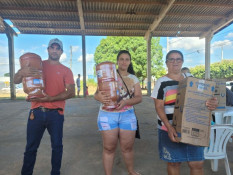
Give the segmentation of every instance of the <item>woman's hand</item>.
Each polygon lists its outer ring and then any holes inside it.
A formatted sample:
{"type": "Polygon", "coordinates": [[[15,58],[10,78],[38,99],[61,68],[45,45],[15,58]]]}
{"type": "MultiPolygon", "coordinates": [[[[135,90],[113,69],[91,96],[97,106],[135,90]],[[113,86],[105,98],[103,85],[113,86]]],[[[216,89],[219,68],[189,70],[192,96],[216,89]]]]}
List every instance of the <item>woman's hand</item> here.
{"type": "Polygon", "coordinates": [[[171,141],[173,142],[177,142],[178,144],[178,142],[175,137],[177,137],[178,136],[176,132],[174,127],[171,125],[168,127],[167,126],[168,131],[168,135],[171,141]]]}
{"type": "Polygon", "coordinates": [[[119,110],[123,108],[126,104],[126,100],[121,100],[118,104],[118,108],[117,106],[116,110],[119,110]]]}
{"type": "Polygon", "coordinates": [[[106,105],[110,103],[110,94],[104,91],[98,91],[97,94],[97,95],[99,97],[95,98],[103,104],[106,105]]]}
{"type": "Polygon", "coordinates": [[[218,105],[218,101],[216,97],[212,97],[212,98],[207,100],[206,103],[206,107],[210,110],[215,110],[216,109],[218,105]]]}

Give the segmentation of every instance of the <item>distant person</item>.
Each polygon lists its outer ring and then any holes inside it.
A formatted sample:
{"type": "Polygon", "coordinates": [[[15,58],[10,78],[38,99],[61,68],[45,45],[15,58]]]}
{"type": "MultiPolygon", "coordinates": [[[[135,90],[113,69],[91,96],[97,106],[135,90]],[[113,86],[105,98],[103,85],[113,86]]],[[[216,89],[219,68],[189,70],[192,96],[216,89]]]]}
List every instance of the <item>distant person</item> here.
{"type": "Polygon", "coordinates": [[[88,86],[86,86],[86,96],[90,95],[89,94],[88,90],[88,86]]]}
{"type": "Polygon", "coordinates": [[[118,81],[117,83],[121,93],[119,93],[118,107],[116,109],[109,111],[102,108],[103,106],[102,104],[108,104],[110,100],[110,95],[103,91],[99,91],[99,86],[96,92],[94,98],[102,103],[100,107],[97,123],[98,123],[98,127],[101,132],[103,143],[103,162],[105,173],[107,175],[112,175],[112,171],[115,153],[119,141],[121,150],[129,175],[140,175],[134,169],[134,156],[133,147],[135,138],[135,134],[137,129],[137,122],[136,117],[133,106],[141,102],[142,98],[140,83],[138,79],[134,74],[134,72],[130,52],[123,50],[118,53],[117,57],[118,73],[118,81]]]}
{"type": "Polygon", "coordinates": [[[80,74],[78,74],[78,78],[76,79],[77,91],[77,96],[80,97],[80,74]]]}
{"type": "Polygon", "coordinates": [[[192,77],[194,76],[190,73],[190,69],[187,67],[183,67],[181,70],[182,74],[183,72],[185,76],[188,77],[192,77]]]}
{"type": "MultiPolygon", "coordinates": [[[[166,65],[168,69],[168,73],[164,76],[158,79],[155,86],[151,96],[154,100],[156,112],[157,112],[158,126],[159,155],[161,160],[167,161],[167,175],[180,175],[181,162],[187,162],[190,169],[190,175],[203,175],[204,173],[203,169],[204,159],[204,147],[187,144],[179,142],[175,139],[178,135],[175,129],[172,125],[174,109],[179,81],[182,81],[185,77],[184,73],[181,72],[181,68],[184,61],[183,55],[181,51],[175,50],[171,50],[166,56],[166,65]]],[[[218,102],[216,98],[208,99],[204,105],[210,110],[216,109],[218,102]]]]}
{"type": "Polygon", "coordinates": [[[233,106],[233,92],[227,88],[226,89],[226,106],[233,106]]]}
{"type": "MultiPolygon", "coordinates": [[[[21,172],[22,175],[32,175],[34,167],[36,160],[37,150],[39,146],[44,133],[45,129],[47,129],[50,136],[52,151],[51,163],[52,165],[51,175],[60,175],[61,161],[62,163],[63,145],[62,141],[63,135],[64,112],[65,104],[65,100],[71,98],[75,96],[75,86],[74,82],[73,75],[70,69],[61,64],[59,60],[63,51],[63,44],[58,38],[50,40],[47,48],[49,59],[42,62],[43,66],[43,74],[45,81],[45,90],[46,96],[41,98],[37,98],[31,99],[31,109],[29,113],[28,121],[27,126],[27,142],[26,149],[24,155],[24,159],[23,166],[21,172]]],[[[23,77],[28,77],[37,75],[40,73],[37,69],[30,67],[26,67],[21,69],[14,75],[14,83],[18,84],[22,82],[23,77]]]]}

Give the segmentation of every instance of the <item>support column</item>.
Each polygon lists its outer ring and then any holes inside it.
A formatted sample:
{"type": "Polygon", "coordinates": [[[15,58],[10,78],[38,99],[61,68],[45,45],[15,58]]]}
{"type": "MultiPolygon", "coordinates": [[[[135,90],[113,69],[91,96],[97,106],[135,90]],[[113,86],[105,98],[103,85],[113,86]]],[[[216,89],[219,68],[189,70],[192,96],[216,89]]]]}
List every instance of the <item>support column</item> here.
{"type": "Polygon", "coordinates": [[[147,95],[150,96],[151,96],[151,33],[147,39],[147,95]]]}
{"type": "Polygon", "coordinates": [[[86,96],[86,92],[85,94],[86,90],[86,46],[85,39],[85,35],[83,32],[82,37],[82,49],[83,63],[83,94],[85,98],[86,96]]]}
{"type": "Polygon", "coordinates": [[[210,44],[212,37],[212,35],[208,35],[207,37],[206,35],[205,42],[205,79],[210,79],[210,44]]]}
{"type": "Polygon", "coordinates": [[[14,50],[14,35],[16,35],[17,37],[17,35],[13,29],[4,21],[5,22],[3,22],[5,26],[5,30],[8,40],[9,57],[9,62],[10,84],[10,93],[11,97],[9,97],[13,100],[17,99],[16,98],[16,94],[14,80],[13,82],[14,78],[15,72],[15,67],[14,50]]]}

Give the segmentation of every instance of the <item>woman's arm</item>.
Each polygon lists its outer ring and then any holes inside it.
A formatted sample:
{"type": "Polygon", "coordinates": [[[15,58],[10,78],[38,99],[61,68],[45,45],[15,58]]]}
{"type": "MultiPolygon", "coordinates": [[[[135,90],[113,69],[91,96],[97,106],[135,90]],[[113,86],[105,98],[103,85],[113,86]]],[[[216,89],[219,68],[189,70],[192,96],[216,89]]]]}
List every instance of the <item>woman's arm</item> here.
{"type": "Polygon", "coordinates": [[[178,141],[174,138],[177,137],[177,134],[174,128],[169,122],[166,115],[164,108],[164,102],[163,100],[155,99],[154,98],[155,108],[157,113],[160,118],[166,127],[168,131],[168,135],[171,141],[176,142],[178,141]]]}

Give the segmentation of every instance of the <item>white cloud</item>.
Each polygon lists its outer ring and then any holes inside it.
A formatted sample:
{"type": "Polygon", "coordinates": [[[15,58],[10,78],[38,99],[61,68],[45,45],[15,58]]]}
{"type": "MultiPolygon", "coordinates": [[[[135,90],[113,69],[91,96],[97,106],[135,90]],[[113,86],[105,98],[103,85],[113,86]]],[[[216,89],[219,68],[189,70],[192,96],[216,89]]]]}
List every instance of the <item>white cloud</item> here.
{"type": "Polygon", "coordinates": [[[185,59],[185,63],[190,63],[194,61],[191,59],[185,59]]]}
{"type": "Polygon", "coordinates": [[[0,56],[4,56],[4,57],[8,55],[8,47],[6,46],[0,46],[0,56]]]}
{"type": "Polygon", "coordinates": [[[9,72],[9,58],[7,57],[0,57],[0,76],[3,76],[4,74],[9,72]]]}
{"type": "MultiPolygon", "coordinates": [[[[86,62],[88,62],[93,61],[94,57],[94,54],[86,54],[86,62]]],[[[82,62],[82,54],[78,59],[77,61],[80,62],[82,62]]]]}
{"type": "Polygon", "coordinates": [[[20,63],[19,59],[15,58],[15,65],[20,65],[20,63]]]}
{"type": "Polygon", "coordinates": [[[66,60],[67,58],[67,57],[66,53],[63,53],[60,58],[60,60],[61,62],[66,60]]]}
{"type": "Polygon", "coordinates": [[[23,49],[22,49],[20,50],[19,51],[20,56],[24,54],[25,53],[27,52],[23,49]]]}
{"type": "Polygon", "coordinates": [[[163,47],[162,50],[162,52],[166,53],[167,52],[167,48],[165,47],[163,47]]]}
{"type": "Polygon", "coordinates": [[[229,45],[227,46],[232,45],[231,41],[229,40],[224,40],[222,41],[217,41],[212,44],[212,47],[219,47],[229,45]]]}
{"type": "Polygon", "coordinates": [[[228,33],[226,37],[225,35],[225,38],[233,38],[233,33],[228,33]]]}
{"type": "Polygon", "coordinates": [[[79,48],[79,46],[72,46],[72,52],[77,52],[79,48]]]}
{"type": "Polygon", "coordinates": [[[184,38],[184,37],[182,38],[172,38],[169,42],[169,50],[175,49],[180,50],[180,49],[189,50],[200,50],[204,48],[205,48],[205,41],[204,39],[200,39],[197,37],[190,37],[184,38]]]}

